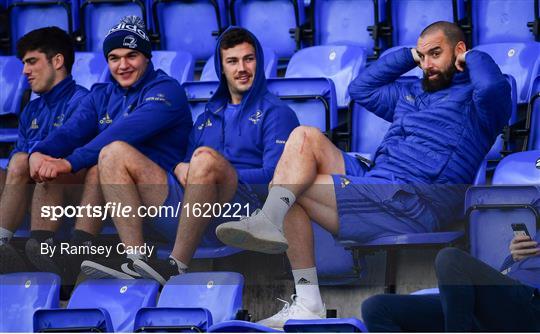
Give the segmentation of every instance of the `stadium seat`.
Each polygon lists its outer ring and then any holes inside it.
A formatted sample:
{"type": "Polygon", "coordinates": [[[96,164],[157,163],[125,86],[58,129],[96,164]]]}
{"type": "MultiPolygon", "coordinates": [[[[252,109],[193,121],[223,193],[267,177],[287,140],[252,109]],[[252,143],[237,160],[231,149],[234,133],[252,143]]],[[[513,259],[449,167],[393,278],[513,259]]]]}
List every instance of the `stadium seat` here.
{"type": "Polygon", "coordinates": [[[204,112],[206,104],[215,92],[218,87],[219,82],[215,81],[199,81],[197,82],[186,82],[182,84],[182,86],[186,92],[187,97],[191,108],[192,118],[194,122],[197,120],[198,116],[204,112]]]}
{"type": "Polygon", "coordinates": [[[467,192],[465,200],[465,206],[468,218],[468,228],[471,254],[498,270],[508,254],[508,246],[513,236],[511,223],[524,223],[533,239],[540,227],[539,205],[540,201],[540,169],[538,168],[540,151],[528,151],[509,155],[500,162],[495,171],[492,186],[479,186],[471,187],[467,192]]]}
{"type": "Polygon", "coordinates": [[[94,331],[109,332],[134,332],[133,326],[136,312],[141,308],[155,306],[159,285],[156,281],[143,279],[134,280],[106,279],[93,280],[88,279],[77,286],[71,297],[66,309],[38,310],[34,316],[34,331],[73,332],[90,332],[94,331]]]}
{"type": "Polygon", "coordinates": [[[242,294],[244,279],[241,274],[229,272],[201,272],[197,273],[189,273],[172,277],[164,286],[158,302],[157,307],[140,309],[136,315],[134,331],[161,331],[165,330],[178,331],[207,331],[210,326],[229,320],[233,320],[242,309],[242,294]]]}
{"type": "Polygon", "coordinates": [[[20,60],[13,56],[0,56],[0,87],[2,87],[0,90],[0,115],[9,114],[14,114],[19,115],[23,108],[22,104],[25,93],[29,88],[27,81],[22,74],[23,67],[20,60]]]}
{"type": "Polygon", "coordinates": [[[101,52],[75,52],[75,59],[72,70],[72,75],[76,83],[88,89],[90,89],[94,83],[100,82],[104,82],[108,71],[107,61],[106,60],[101,52]]]}
{"type": "Polygon", "coordinates": [[[296,114],[301,125],[306,125],[316,127],[328,134],[338,126],[337,105],[337,101],[334,83],[330,79],[322,78],[286,78],[284,79],[271,79],[267,80],[268,87],[269,91],[285,101],[296,114]]]}
{"type": "Polygon", "coordinates": [[[72,14],[77,12],[72,7],[72,2],[69,0],[50,1],[46,0],[7,0],[9,24],[9,35],[12,53],[15,53],[15,49],[17,40],[27,33],[38,28],[50,26],[57,26],[69,33],[73,32],[73,27],[72,14]]]}
{"type": "Polygon", "coordinates": [[[190,52],[196,60],[204,61],[214,53],[217,36],[228,24],[228,14],[226,10],[226,0],[220,0],[215,1],[199,0],[154,0],[150,2],[152,7],[153,21],[153,31],[159,33],[161,45],[161,49],[168,50],[185,50],[190,52]]]}
{"type": "Polygon", "coordinates": [[[267,333],[278,332],[282,333],[282,331],[271,328],[255,323],[246,321],[238,320],[229,320],[211,326],[208,330],[208,332],[225,333],[267,333]]]}
{"type": "Polygon", "coordinates": [[[381,48],[385,47],[387,43],[381,38],[382,28],[381,23],[386,20],[385,1],[361,0],[315,0],[311,3],[313,15],[314,45],[353,45],[365,48],[368,55],[378,55],[381,48]]]}
{"type": "Polygon", "coordinates": [[[540,77],[537,77],[533,83],[532,88],[531,99],[529,103],[526,122],[526,127],[528,134],[524,147],[528,150],[540,150],[540,77]]]}
{"type": "MultiPolygon", "coordinates": [[[[277,66],[278,60],[273,50],[265,48],[263,48],[264,63],[265,75],[266,78],[273,78],[277,77],[277,66]]],[[[205,64],[201,74],[200,81],[218,81],[219,79],[216,73],[215,68],[214,59],[214,55],[212,55],[205,64]]]]}
{"type": "Polygon", "coordinates": [[[305,22],[304,13],[304,0],[230,0],[230,5],[231,23],[248,29],[258,38],[263,47],[269,48],[274,50],[280,59],[287,59],[291,57],[296,50],[301,48],[302,44],[299,32],[305,22]]]}
{"type": "Polygon", "coordinates": [[[444,21],[457,22],[465,16],[465,9],[464,0],[440,0],[436,1],[414,0],[388,0],[390,3],[390,13],[392,25],[393,46],[408,45],[415,45],[420,34],[425,27],[434,22],[443,20],[444,21]]]}
{"type": "Polygon", "coordinates": [[[81,0],[80,5],[80,29],[78,33],[77,40],[84,45],[85,51],[102,52],[103,41],[110,28],[119,23],[122,18],[128,15],[135,15],[146,19],[146,8],[144,3],[140,0],[81,0]]]}
{"type": "Polygon", "coordinates": [[[184,82],[193,80],[194,66],[194,60],[191,53],[183,51],[152,51],[152,62],[154,65],[155,69],[160,69],[162,70],[177,80],[182,84],[184,82]]]}
{"type": "MultiPolygon", "coordinates": [[[[415,68],[406,73],[401,76],[404,77],[415,77],[422,78],[423,76],[423,72],[421,68],[419,67],[415,67],[415,68]]],[[[411,45],[407,45],[399,46],[392,47],[384,51],[381,55],[381,57],[383,57],[390,53],[394,52],[404,47],[411,48],[415,48],[416,44],[412,45],[411,43],[411,45]]]]}
{"type": "Polygon", "coordinates": [[[285,74],[285,78],[314,78],[319,77],[331,79],[335,86],[338,108],[347,108],[350,102],[350,97],[348,91],[348,86],[365,66],[366,62],[366,52],[364,48],[355,46],[335,45],[324,45],[305,48],[295,53],[290,60],[285,74]]]}
{"type": "Polygon", "coordinates": [[[534,80],[540,73],[540,42],[531,42],[529,43],[499,43],[479,45],[473,49],[486,52],[492,57],[499,66],[502,72],[506,74],[511,75],[516,79],[518,103],[525,104],[529,102],[531,94],[532,84],[534,80]]]}
{"type": "Polygon", "coordinates": [[[33,316],[35,311],[42,308],[59,308],[60,277],[52,273],[27,272],[29,273],[16,273],[0,275],[0,332],[33,332],[33,316]]]}
{"type": "Polygon", "coordinates": [[[473,45],[492,43],[511,42],[530,42],[535,40],[535,36],[532,28],[534,21],[538,19],[538,8],[534,8],[535,5],[540,6],[537,0],[471,0],[472,10],[473,45]]]}
{"type": "Polygon", "coordinates": [[[356,318],[327,318],[329,319],[306,320],[288,320],[283,327],[284,331],[290,333],[310,333],[314,332],[318,333],[343,332],[347,333],[360,332],[368,332],[367,328],[362,321],[356,318]]]}

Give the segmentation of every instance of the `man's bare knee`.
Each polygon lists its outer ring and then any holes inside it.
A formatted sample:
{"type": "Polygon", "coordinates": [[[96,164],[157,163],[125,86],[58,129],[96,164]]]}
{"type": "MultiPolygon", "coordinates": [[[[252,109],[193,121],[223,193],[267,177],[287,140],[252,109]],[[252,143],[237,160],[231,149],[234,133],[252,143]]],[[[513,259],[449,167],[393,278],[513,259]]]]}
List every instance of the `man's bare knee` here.
{"type": "Polygon", "coordinates": [[[209,182],[217,180],[222,171],[220,171],[219,165],[222,158],[216,151],[211,148],[205,147],[199,147],[194,153],[190,162],[190,167],[189,176],[188,176],[190,180],[203,181],[203,180],[209,182]]]}
{"type": "Polygon", "coordinates": [[[98,164],[107,164],[112,163],[116,164],[125,157],[127,152],[134,148],[127,143],[123,141],[114,141],[102,148],[99,155],[98,164]]]}
{"type": "Polygon", "coordinates": [[[28,154],[24,153],[16,153],[11,159],[9,163],[7,177],[7,183],[26,181],[30,179],[29,171],[28,154]]]}

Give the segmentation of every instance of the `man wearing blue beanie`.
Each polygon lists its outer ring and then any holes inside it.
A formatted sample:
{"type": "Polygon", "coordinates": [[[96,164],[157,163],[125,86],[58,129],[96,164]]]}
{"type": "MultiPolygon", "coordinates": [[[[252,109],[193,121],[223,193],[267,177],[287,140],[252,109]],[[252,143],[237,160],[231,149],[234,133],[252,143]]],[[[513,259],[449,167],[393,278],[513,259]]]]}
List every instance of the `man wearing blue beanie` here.
{"type": "MultiPolygon", "coordinates": [[[[80,254],[59,257],[58,251],[52,257],[42,252],[56,243],[54,235],[63,219],[50,216],[50,212],[44,209],[63,204],[63,196],[47,196],[61,174],[80,173],[85,175],[81,206],[97,207],[103,204],[97,164],[102,148],[115,141],[127,142],[162,168],[168,170],[172,169],[177,161],[184,159],[189,135],[192,125],[190,110],[185,93],[179,83],[161,70],[155,70],[151,61],[151,45],[142,20],[135,16],[127,16],[109,30],[103,44],[103,48],[110,72],[108,83],[95,83],[86,99],[81,102],[74,116],[59,130],[35,147],[29,159],[31,177],[40,183],[35,190],[39,195],[33,204],[31,236],[26,246],[26,253],[33,264],[41,270],[55,272],[72,279],[85,257],[80,254]]],[[[77,215],[74,234],[70,242],[72,246],[91,246],[102,227],[102,217],[83,210],[82,215],[77,215]]]]}

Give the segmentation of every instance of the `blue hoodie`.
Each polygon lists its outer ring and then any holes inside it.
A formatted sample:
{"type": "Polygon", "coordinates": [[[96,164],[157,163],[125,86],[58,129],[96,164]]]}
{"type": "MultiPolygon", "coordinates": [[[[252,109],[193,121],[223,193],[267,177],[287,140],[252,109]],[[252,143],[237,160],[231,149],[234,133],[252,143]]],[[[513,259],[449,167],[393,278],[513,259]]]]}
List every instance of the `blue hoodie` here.
{"type": "Polygon", "coordinates": [[[95,84],[86,98],[81,102],[75,115],[59,130],[38,145],[33,151],[68,160],[74,172],[97,164],[99,154],[102,148],[113,141],[124,141],[132,145],[165,170],[170,170],[178,160],[184,157],[192,124],[190,110],[184,90],[177,81],[160,70],[155,70],[150,61],[146,71],[132,87],[124,89],[111,77],[111,82],[95,84]]]}
{"type": "Polygon", "coordinates": [[[358,103],[378,116],[392,123],[375,155],[374,167],[365,175],[413,185],[418,195],[431,204],[438,217],[439,228],[452,221],[458,213],[463,212],[464,193],[468,185],[473,182],[476,171],[500,132],[508,121],[511,111],[511,97],[509,84],[492,58],[483,52],[472,50],[466,54],[467,69],[463,72],[456,72],[450,87],[434,92],[424,91],[421,80],[405,83],[396,82],[398,77],[417,66],[409,48],[403,48],[387,55],[366,69],[351,83],[349,90],[351,97],[358,103]]]}
{"type": "Polygon", "coordinates": [[[38,98],[29,102],[21,114],[19,119],[18,132],[18,137],[16,145],[10,156],[22,152],[29,153],[37,144],[63,125],[74,113],[79,103],[88,93],[87,89],[76,84],[71,75],[70,75],[56,85],[49,91],[43,94],[38,98]]]}
{"type": "MultiPolygon", "coordinates": [[[[262,49],[256,38],[252,35],[255,42],[256,62],[256,71],[252,86],[243,96],[238,112],[231,122],[225,126],[224,113],[230,100],[230,94],[225,76],[221,74],[219,87],[206,106],[204,113],[200,115],[194,125],[190,138],[189,147],[184,162],[189,162],[193,153],[198,147],[207,146],[219,151],[236,169],[240,180],[249,184],[267,184],[271,181],[275,168],[284,148],[285,143],[289,135],[299,124],[296,113],[277,97],[268,91],[264,74],[264,62],[262,49]]],[[[220,37],[215,50],[215,65],[216,73],[222,73],[220,47],[221,41],[220,37]]]]}

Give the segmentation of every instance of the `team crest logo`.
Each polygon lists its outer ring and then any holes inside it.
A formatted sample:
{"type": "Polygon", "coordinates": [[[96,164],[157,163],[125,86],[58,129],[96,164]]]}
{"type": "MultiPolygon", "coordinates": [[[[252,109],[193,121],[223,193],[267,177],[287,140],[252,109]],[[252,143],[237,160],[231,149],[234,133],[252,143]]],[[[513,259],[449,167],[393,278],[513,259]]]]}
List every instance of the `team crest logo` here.
{"type": "Polygon", "coordinates": [[[123,41],[123,46],[127,47],[131,49],[135,49],[137,46],[136,40],[135,36],[131,35],[129,35],[125,37],[123,41]]]}
{"type": "Polygon", "coordinates": [[[38,129],[39,127],[38,122],[37,124],[37,120],[38,119],[34,118],[31,123],[30,129],[38,129]]]}
{"type": "Polygon", "coordinates": [[[341,176],[340,178],[341,182],[341,188],[345,188],[346,186],[350,184],[350,180],[345,177],[341,176]]]}
{"type": "Polygon", "coordinates": [[[62,126],[63,122],[65,117],[64,114],[62,114],[56,117],[56,121],[53,124],[54,127],[58,127],[62,126]]]}
{"type": "Polygon", "coordinates": [[[108,114],[107,112],[106,115],[98,122],[101,124],[111,124],[113,121],[108,114]]]}
{"type": "Polygon", "coordinates": [[[535,165],[537,169],[540,169],[540,158],[537,159],[539,160],[537,160],[535,165]]]}
{"type": "Polygon", "coordinates": [[[259,122],[262,117],[263,113],[261,111],[257,111],[256,113],[249,117],[249,120],[255,125],[259,122]]]}

